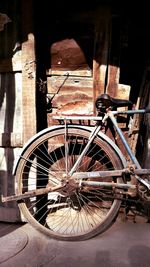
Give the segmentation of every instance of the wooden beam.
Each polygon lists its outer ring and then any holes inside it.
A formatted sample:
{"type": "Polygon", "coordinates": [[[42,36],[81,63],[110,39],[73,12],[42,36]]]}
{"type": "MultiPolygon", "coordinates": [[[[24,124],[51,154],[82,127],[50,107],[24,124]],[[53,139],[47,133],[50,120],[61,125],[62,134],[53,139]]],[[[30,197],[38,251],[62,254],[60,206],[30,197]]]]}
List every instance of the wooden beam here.
{"type": "Polygon", "coordinates": [[[20,72],[22,71],[21,56],[21,52],[20,50],[17,54],[19,55],[17,57],[16,55],[12,58],[0,59],[0,73],[16,72],[20,72]]]}
{"type": "Polygon", "coordinates": [[[36,133],[36,74],[35,53],[35,41],[33,29],[33,1],[28,1],[28,0],[22,2],[22,30],[23,34],[22,53],[22,102],[23,108],[22,106],[23,122],[23,142],[25,142],[32,136],[36,133]]]}
{"type": "MultiPolygon", "coordinates": [[[[94,50],[93,69],[93,96],[94,94],[93,101],[94,104],[96,99],[99,94],[104,93],[107,65],[108,54],[109,34],[109,27],[110,15],[110,11],[108,8],[99,10],[98,9],[97,13],[95,25],[95,41],[94,50]]],[[[94,113],[96,112],[95,108],[95,104],[93,107],[94,113]]]]}
{"type": "Polygon", "coordinates": [[[22,133],[0,133],[0,147],[6,148],[7,147],[21,147],[23,146],[22,137],[22,133]]]}

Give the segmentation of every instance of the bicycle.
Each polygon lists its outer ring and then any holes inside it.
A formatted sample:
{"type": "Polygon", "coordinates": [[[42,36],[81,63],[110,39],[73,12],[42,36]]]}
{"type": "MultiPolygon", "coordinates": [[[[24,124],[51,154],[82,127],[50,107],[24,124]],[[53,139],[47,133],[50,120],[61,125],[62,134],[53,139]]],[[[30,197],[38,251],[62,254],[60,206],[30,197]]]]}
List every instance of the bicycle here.
{"type": "Polygon", "coordinates": [[[29,222],[34,227],[45,234],[56,239],[76,241],[77,240],[86,240],[104,232],[113,224],[119,213],[122,204],[124,200],[132,199],[135,201],[150,202],[150,183],[149,181],[150,169],[143,169],[140,165],[136,157],[133,153],[122,131],[119,127],[117,121],[117,116],[121,114],[129,116],[136,114],[141,114],[150,113],[150,109],[133,110],[131,101],[125,100],[121,100],[110,97],[108,94],[103,94],[96,99],[97,116],[63,116],[53,118],[60,121],[60,125],[52,126],[41,131],[31,138],[24,147],[16,165],[15,173],[17,184],[16,194],[12,196],[1,197],[3,202],[16,200],[18,203],[19,208],[24,217],[25,221],[29,222]],[[106,134],[105,129],[111,124],[120,137],[130,159],[128,162],[117,144],[106,134]],[[95,122],[92,126],[86,125],[70,124],[71,120],[78,120],[80,119],[95,122]],[[118,111],[118,107],[127,107],[126,111],[118,111]]]}

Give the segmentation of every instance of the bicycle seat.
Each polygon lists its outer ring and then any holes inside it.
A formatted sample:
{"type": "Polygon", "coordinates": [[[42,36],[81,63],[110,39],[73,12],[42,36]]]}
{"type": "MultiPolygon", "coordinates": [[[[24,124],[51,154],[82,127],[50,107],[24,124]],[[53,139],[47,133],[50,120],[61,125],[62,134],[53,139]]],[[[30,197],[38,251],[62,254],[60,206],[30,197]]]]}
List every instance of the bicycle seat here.
{"type": "Polygon", "coordinates": [[[126,107],[126,106],[130,108],[132,108],[133,103],[131,101],[127,100],[125,100],[114,98],[109,95],[105,93],[103,94],[102,94],[97,98],[95,103],[96,107],[98,110],[102,108],[103,109],[105,109],[111,107],[114,109],[120,107],[126,107]]]}

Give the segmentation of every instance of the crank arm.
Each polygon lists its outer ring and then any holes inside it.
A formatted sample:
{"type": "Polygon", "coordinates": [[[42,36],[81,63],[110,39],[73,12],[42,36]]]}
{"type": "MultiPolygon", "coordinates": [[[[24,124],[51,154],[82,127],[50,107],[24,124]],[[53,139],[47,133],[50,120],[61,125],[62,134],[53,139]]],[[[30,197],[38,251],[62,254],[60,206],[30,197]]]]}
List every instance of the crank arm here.
{"type": "Polygon", "coordinates": [[[40,189],[32,190],[26,192],[22,194],[18,194],[4,197],[2,194],[1,198],[1,201],[4,202],[13,201],[17,201],[32,197],[40,195],[46,194],[50,192],[56,191],[64,187],[64,185],[58,185],[54,187],[48,187],[40,189]]]}

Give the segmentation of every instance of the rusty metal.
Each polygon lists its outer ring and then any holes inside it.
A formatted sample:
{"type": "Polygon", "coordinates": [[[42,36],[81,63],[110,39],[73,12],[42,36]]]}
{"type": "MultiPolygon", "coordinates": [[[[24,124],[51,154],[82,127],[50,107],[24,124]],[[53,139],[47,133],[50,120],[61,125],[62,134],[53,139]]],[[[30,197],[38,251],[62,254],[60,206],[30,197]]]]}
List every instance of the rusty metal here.
{"type": "Polygon", "coordinates": [[[4,197],[2,194],[1,198],[2,202],[15,201],[13,200],[17,201],[32,197],[39,195],[47,194],[47,193],[59,190],[61,188],[65,186],[63,185],[57,185],[59,186],[52,187],[48,187],[40,189],[32,190],[26,192],[22,194],[18,194],[4,197]]]}
{"type": "Polygon", "coordinates": [[[90,181],[89,181],[82,181],[81,185],[96,187],[107,187],[116,188],[123,189],[127,189],[131,188],[132,189],[136,189],[136,185],[128,184],[121,183],[107,182],[90,181]]]}
{"type": "MultiPolygon", "coordinates": [[[[58,191],[59,192],[65,196],[68,195],[73,194],[75,190],[80,189],[83,185],[87,186],[98,187],[102,187],[124,189],[129,189],[133,190],[137,189],[137,185],[130,183],[125,184],[125,183],[104,182],[96,181],[86,181],[81,179],[85,179],[103,178],[110,177],[121,177],[124,175],[133,175],[133,169],[131,168],[132,172],[129,168],[121,170],[105,171],[85,172],[78,172],[73,174],[72,177],[66,177],[66,180],[62,180],[61,184],[52,187],[48,184],[46,188],[39,189],[33,190],[28,191],[22,194],[18,194],[4,197],[3,195],[1,198],[2,202],[15,201],[23,200],[24,199],[39,195],[46,194],[50,192],[58,191]]],[[[150,174],[150,169],[135,169],[134,171],[134,175],[138,174],[139,175],[143,175],[150,174]]]]}
{"type": "MultiPolygon", "coordinates": [[[[120,170],[103,171],[86,172],[77,172],[72,175],[73,178],[78,179],[82,179],[93,178],[91,179],[97,178],[114,177],[122,177],[124,175],[131,175],[129,174],[133,175],[133,172],[129,171],[131,170],[127,168],[120,170]]],[[[150,169],[135,169],[134,172],[135,175],[149,175],[150,173],[150,169]]]]}
{"type": "Polygon", "coordinates": [[[75,116],[69,115],[67,116],[53,116],[52,118],[56,120],[78,120],[76,121],[81,120],[93,120],[97,121],[102,120],[102,119],[101,115],[100,117],[94,116],[75,116]]]}

